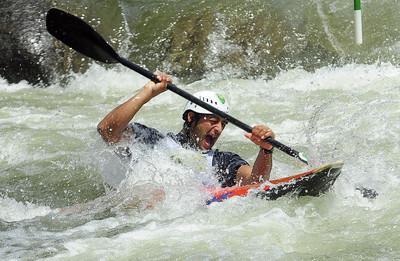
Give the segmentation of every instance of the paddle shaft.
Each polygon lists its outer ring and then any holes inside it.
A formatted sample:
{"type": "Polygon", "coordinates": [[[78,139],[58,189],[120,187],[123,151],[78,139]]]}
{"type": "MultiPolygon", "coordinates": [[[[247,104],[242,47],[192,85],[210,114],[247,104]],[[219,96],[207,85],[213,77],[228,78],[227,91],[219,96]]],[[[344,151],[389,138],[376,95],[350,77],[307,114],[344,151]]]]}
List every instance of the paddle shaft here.
{"type": "MultiPolygon", "coordinates": [[[[179,88],[173,84],[168,84],[167,89],[192,102],[219,116],[229,122],[247,132],[250,133],[252,132],[252,127],[226,113],[223,112],[183,90],[179,88]]],[[[122,57],[119,56],[115,59],[125,66],[137,72],[147,78],[151,80],[156,82],[158,81],[155,75],[151,72],[137,65],[122,57]]],[[[273,146],[291,156],[297,158],[303,162],[307,164],[309,163],[301,157],[300,158],[299,152],[289,147],[270,137],[264,140],[269,143],[273,146]]]]}

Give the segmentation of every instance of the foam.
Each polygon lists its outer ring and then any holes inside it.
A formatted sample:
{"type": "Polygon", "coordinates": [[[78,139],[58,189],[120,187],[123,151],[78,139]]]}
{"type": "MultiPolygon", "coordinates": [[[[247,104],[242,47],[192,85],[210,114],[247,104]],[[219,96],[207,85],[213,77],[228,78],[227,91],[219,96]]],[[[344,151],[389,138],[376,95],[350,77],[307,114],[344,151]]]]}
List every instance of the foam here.
{"type": "Polygon", "coordinates": [[[0,196],[0,219],[9,222],[26,220],[27,219],[31,219],[35,217],[41,216],[45,216],[51,212],[51,208],[45,206],[41,206],[37,205],[27,202],[19,202],[14,199],[6,197],[0,196]]]}

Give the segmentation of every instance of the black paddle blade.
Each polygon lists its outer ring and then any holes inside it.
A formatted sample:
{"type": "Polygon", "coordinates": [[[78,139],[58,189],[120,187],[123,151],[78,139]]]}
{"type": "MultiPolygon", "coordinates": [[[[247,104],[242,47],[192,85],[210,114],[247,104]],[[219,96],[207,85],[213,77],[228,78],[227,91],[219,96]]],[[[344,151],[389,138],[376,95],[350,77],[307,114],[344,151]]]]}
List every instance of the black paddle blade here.
{"type": "Polygon", "coordinates": [[[87,56],[104,63],[118,63],[117,59],[119,56],[107,42],[88,24],[79,18],[56,8],[51,8],[46,15],[46,26],[49,33],[62,42],[73,49],[87,56]]]}

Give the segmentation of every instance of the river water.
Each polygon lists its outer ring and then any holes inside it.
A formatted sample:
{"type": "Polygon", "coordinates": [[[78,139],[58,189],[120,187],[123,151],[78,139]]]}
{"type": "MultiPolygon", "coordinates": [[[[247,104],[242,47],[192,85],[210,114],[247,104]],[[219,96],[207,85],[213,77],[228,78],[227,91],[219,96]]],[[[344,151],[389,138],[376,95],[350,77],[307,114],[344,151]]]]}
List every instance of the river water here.
{"type": "MultiPolygon", "coordinates": [[[[107,69],[95,64],[84,75],[73,75],[67,87],[34,88],[23,82],[14,85],[1,81],[1,125],[0,184],[1,256],[6,259],[18,258],[85,259],[216,259],[250,259],[267,258],[273,260],[344,259],[394,259],[400,255],[399,243],[399,169],[400,69],[391,65],[372,65],[351,64],[338,68],[323,68],[311,74],[300,69],[283,72],[273,80],[255,79],[251,80],[233,79],[213,81],[212,78],[186,85],[177,83],[184,89],[191,92],[206,88],[225,93],[231,104],[231,114],[250,124],[265,122],[274,129],[279,140],[307,154],[314,165],[341,160],[345,162],[344,168],[332,191],[318,198],[282,198],[276,201],[266,201],[251,197],[234,199],[209,206],[204,206],[204,196],[196,179],[196,169],[202,165],[190,152],[175,152],[184,160],[182,165],[171,159],[171,151],[141,152],[141,161],[127,168],[112,157],[112,153],[102,143],[96,132],[96,125],[109,110],[135,93],[147,81],[134,73],[121,68],[107,69]],[[165,189],[166,199],[152,209],[140,204],[157,188],[165,189]],[[103,179],[112,180],[113,175],[121,175],[122,182],[117,191],[106,190],[103,185],[103,179]],[[358,186],[373,188],[380,194],[374,199],[366,199],[354,188],[358,186]]],[[[135,120],[164,131],[178,131],[182,123],[180,117],[185,101],[172,93],[166,93],[147,103],[135,120]]],[[[228,125],[216,147],[237,152],[250,161],[254,160],[257,149],[244,138],[241,130],[228,125]]],[[[276,152],[272,178],[282,177],[307,169],[302,164],[282,153],[276,152]]]]}
{"type": "MultiPolygon", "coordinates": [[[[210,174],[202,157],[191,151],[184,150],[133,148],[134,162],[123,162],[116,157],[111,149],[103,144],[96,131],[96,125],[110,110],[136,93],[147,80],[120,66],[107,69],[97,64],[92,64],[84,74],[68,74],[68,83],[55,83],[47,88],[38,88],[23,81],[12,85],[0,78],[0,259],[5,260],[209,260],[394,260],[400,258],[400,205],[399,201],[400,169],[398,165],[400,154],[400,68],[390,63],[350,63],[339,66],[324,66],[312,72],[297,68],[281,71],[274,78],[264,74],[254,77],[233,77],[223,68],[205,74],[203,79],[189,83],[176,77],[173,82],[190,93],[205,89],[224,93],[230,103],[231,114],[249,124],[265,123],[275,131],[278,140],[306,154],[313,166],[336,161],[345,161],[343,170],[331,191],[319,197],[284,197],[272,202],[253,197],[235,198],[208,206],[204,204],[207,195],[202,189],[198,173],[210,174]],[[379,195],[373,199],[364,197],[356,188],[361,186],[374,189],[379,195]],[[152,196],[164,190],[165,199],[152,205],[152,196]],[[115,186],[112,190],[105,182],[115,186]]],[[[186,100],[167,91],[145,105],[134,120],[166,132],[178,132],[182,125],[181,114],[186,100]]],[[[250,162],[254,161],[258,149],[243,137],[243,131],[229,124],[215,147],[237,153],[250,162]]],[[[288,176],[309,169],[300,162],[276,150],[271,178],[288,176]]]]}

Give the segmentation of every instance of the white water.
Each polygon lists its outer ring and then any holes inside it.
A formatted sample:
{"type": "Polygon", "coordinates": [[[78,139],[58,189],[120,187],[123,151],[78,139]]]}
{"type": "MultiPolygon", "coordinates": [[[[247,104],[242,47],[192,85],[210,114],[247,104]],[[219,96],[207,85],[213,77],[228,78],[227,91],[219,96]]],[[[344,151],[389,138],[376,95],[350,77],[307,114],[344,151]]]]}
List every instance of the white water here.
{"type": "MultiPolygon", "coordinates": [[[[282,198],[276,201],[266,201],[251,197],[233,199],[207,207],[203,204],[206,195],[201,190],[197,172],[204,171],[202,161],[188,151],[179,151],[178,156],[184,164],[179,164],[170,158],[175,152],[164,148],[152,153],[140,150],[134,151],[142,160],[128,168],[111,157],[96,133],[96,125],[107,112],[134,94],[147,81],[132,72],[121,69],[108,70],[96,65],[83,75],[75,75],[66,88],[55,85],[45,89],[33,88],[24,82],[13,86],[0,80],[0,176],[1,180],[0,211],[0,259],[103,260],[175,259],[192,260],[216,259],[321,260],[331,259],[358,260],[393,260],[400,256],[399,166],[398,161],[400,154],[400,69],[391,65],[362,65],[354,64],[338,68],[323,68],[313,73],[297,69],[282,73],[271,81],[259,80],[225,79],[224,75],[210,75],[208,79],[187,86],[176,81],[177,85],[191,93],[201,89],[212,89],[225,93],[231,105],[231,114],[249,124],[266,123],[276,132],[278,140],[307,154],[314,165],[341,160],[345,162],[344,168],[332,191],[318,198],[282,198]],[[95,184],[101,183],[101,176],[111,176],[110,169],[121,175],[123,181],[117,192],[96,196],[95,184]],[[165,192],[165,200],[153,208],[146,208],[146,201],[161,187],[165,192]],[[355,188],[359,185],[375,189],[379,194],[376,199],[365,199],[355,188]],[[87,191],[93,197],[85,204],[87,191]],[[59,207],[72,207],[60,211],[59,207]]],[[[174,94],[167,92],[148,103],[135,120],[163,131],[178,132],[182,124],[180,117],[185,101],[174,94]]],[[[229,124],[216,147],[238,153],[252,163],[258,150],[243,137],[243,131],[229,124]]],[[[272,178],[287,176],[307,169],[302,163],[280,152],[275,152],[272,178]]]]}

